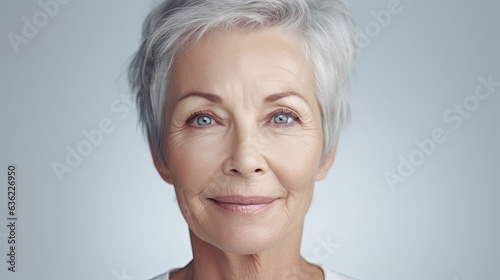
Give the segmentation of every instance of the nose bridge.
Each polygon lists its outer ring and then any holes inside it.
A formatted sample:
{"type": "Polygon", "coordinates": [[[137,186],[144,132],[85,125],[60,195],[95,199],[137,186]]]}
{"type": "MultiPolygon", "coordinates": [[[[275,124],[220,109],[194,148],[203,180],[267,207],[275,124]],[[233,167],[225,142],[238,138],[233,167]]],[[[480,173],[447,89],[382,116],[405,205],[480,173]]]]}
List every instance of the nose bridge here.
{"type": "Polygon", "coordinates": [[[255,122],[245,122],[236,124],[233,129],[232,142],[233,140],[233,148],[225,169],[229,174],[238,174],[246,176],[250,176],[266,172],[267,168],[267,164],[263,155],[265,148],[261,140],[262,136],[257,126],[253,124],[255,122]]]}
{"type": "Polygon", "coordinates": [[[241,158],[241,160],[249,159],[261,153],[261,148],[259,144],[259,133],[258,129],[249,122],[235,126],[235,134],[234,138],[235,143],[234,156],[241,158]]]}

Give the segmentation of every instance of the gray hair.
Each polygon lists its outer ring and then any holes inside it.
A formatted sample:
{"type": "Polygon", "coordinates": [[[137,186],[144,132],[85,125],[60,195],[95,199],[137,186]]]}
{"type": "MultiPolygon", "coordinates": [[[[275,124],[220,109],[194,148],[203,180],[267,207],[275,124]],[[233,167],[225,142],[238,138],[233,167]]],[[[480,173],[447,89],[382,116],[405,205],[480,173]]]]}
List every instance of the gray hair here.
{"type": "Polygon", "coordinates": [[[333,150],[338,139],[340,130],[349,118],[349,109],[347,91],[349,78],[358,50],[358,29],[344,0],[255,0],[249,1],[227,0],[166,0],[151,11],[143,25],[142,44],[129,65],[129,79],[133,92],[137,94],[136,99],[141,124],[147,134],[149,142],[161,163],[165,163],[162,144],[164,135],[164,109],[171,68],[176,55],[191,42],[197,42],[209,31],[216,29],[225,31],[240,30],[255,30],[274,27],[293,32],[301,39],[305,55],[310,63],[313,74],[317,101],[321,108],[324,140],[322,163],[333,150]]]}

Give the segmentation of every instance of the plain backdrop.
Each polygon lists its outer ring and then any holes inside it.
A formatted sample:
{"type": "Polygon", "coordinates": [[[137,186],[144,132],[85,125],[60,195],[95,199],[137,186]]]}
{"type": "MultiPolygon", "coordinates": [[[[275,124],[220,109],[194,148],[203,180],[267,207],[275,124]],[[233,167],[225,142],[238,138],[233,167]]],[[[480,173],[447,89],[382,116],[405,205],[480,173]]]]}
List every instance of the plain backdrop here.
{"type": "MultiPolygon", "coordinates": [[[[349,2],[366,38],[352,81],[351,94],[352,121],[342,134],[335,163],[327,179],[316,184],[315,196],[306,220],[301,253],[309,260],[362,280],[500,280],[500,124],[500,86],[487,87],[480,88],[482,100],[474,96],[482,78],[500,82],[500,1],[363,0],[349,2]],[[441,143],[428,144],[436,128],[441,143]],[[386,178],[387,174],[399,180],[391,187],[386,178]],[[428,143],[422,149],[417,143],[428,143]]],[[[129,92],[124,74],[129,58],[137,50],[142,21],[153,5],[153,1],[66,1],[46,12],[40,4],[48,1],[0,1],[0,132],[0,278],[6,280],[28,279],[121,280],[146,279],[172,268],[184,266],[191,258],[188,230],[176,203],[173,187],[162,181],[154,168],[147,144],[137,125],[137,113],[129,98],[129,92]],[[8,272],[7,166],[14,163],[17,169],[16,273],[8,272]],[[74,161],[59,179],[53,165],[67,165],[66,156],[74,161]],[[102,130],[103,137],[89,146],[86,134],[102,130]],[[78,148],[86,154],[79,162],[67,155],[78,148]]]]}

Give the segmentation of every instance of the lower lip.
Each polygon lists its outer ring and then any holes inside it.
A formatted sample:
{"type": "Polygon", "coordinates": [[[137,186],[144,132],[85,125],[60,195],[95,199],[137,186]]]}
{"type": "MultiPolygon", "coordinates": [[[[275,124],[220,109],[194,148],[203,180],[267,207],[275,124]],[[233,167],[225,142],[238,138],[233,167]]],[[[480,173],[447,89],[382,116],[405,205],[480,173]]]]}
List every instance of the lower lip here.
{"type": "Polygon", "coordinates": [[[273,203],[274,201],[268,203],[260,204],[251,204],[247,205],[243,204],[237,204],[220,202],[213,200],[215,203],[225,210],[235,213],[253,213],[260,212],[260,210],[263,210],[273,203]]]}

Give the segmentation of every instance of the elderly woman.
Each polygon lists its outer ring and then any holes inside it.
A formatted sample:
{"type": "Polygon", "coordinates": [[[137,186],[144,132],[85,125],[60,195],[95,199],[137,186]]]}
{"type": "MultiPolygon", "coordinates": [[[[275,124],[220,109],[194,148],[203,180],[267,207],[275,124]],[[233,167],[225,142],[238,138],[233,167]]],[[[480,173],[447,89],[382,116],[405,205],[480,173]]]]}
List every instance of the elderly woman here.
{"type": "Polygon", "coordinates": [[[356,28],[346,4],[340,0],[206,0],[184,1],[164,1],[151,12],[144,23],[143,42],[130,65],[130,80],[137,97],[140,118],[148,137],[155,166],[163,179],[174,186],[180,209],[189,227],[193,258],[185,267],[159,275],[157,279],[350,279],[324,267],[309,263],[299,255],[305,215],[311,203],[315,181],[325,178],[334,159],[339,132],[348,115],[348,105],[345,90],[356,52],[356,28]]]}

